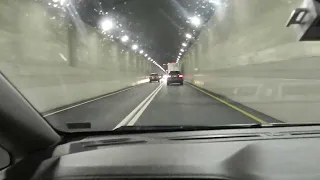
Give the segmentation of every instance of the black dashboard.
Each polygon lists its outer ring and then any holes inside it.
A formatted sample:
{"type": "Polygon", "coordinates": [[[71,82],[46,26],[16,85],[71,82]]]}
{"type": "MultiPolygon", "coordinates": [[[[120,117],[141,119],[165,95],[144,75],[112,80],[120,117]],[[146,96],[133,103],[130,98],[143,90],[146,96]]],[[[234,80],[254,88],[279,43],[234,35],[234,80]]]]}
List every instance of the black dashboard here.
{"type": "Polygon", "coordinates": [[[43,180],[99,179],[190,179],[203,179],[268,180],[307,180],[320,179],[320,145],[319,141],[320,131],[309,127],[297,128],[287,128],[231,130],[189,132],[163,133],[155,133],[128,135],[100,136],[86,138],[76,141],[68,142],[55,147],[49,158],[45,158],[40,162],[32,175],[32,179],[43,180]]]}

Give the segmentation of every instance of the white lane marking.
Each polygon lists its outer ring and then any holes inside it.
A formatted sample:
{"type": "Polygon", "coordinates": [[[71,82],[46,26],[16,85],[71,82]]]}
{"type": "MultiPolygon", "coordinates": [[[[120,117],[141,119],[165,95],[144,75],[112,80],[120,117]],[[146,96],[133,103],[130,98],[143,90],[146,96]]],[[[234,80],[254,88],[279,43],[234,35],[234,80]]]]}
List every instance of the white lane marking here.
{"type": "Polygon", "coordinates": [[[113,93],[97,98],[87,101],[71,106],[57,111],[43,115],[43,117],[47,117],[61,112],[77,107],[91,102],[101,99],[117,94],[122,92],[127,91],[135,87],[130,87],[132,88],[129,88],[119,91],[113,93]]]}
{"type": "Polygon", "coordinates": [[[138,120],[139,118],[145,110],[149,105],[151,102],[155,97],[161,89],[164,86],[161,86],[149,99],[143,106],[136,114],[127,125],[129,126],[133,126],[138,120]]]}
{"type": "Polygon", "coordinates": [[[124,126],[128,124],[137,113],[143,106],[153,95],[154,94],[160,89],[162,88],[162,84],[160,84],[154,91],[139,104],[135,109],[120,122],[113,130],[114,130],[122,126],[124,126]]]}

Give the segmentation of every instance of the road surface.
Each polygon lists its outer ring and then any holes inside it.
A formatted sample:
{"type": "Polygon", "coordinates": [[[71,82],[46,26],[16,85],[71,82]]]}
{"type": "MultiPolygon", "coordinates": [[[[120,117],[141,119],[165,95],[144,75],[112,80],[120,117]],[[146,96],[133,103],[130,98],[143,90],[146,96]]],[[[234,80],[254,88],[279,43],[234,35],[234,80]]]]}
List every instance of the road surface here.
{"type": "Polygon", "coordinates": [[[266,119],[260,114],[253,114],[252,110],[248,111],[242,107],[239,107],[222,102],[209,94],[186,83],[184,86],[176,85],[167,86],[165,83],[148,83],[124,90],[105,97],[77,104],[51,112],[44,117],[56,128],[63,131],[87,131],[97,130],[99,131],[112,130],[118,127],[127,125],[150,126],[190,125],[209,126],[236,124],[259,123],[268,123],[273,120],[266,119]],[[66,123],[85,123],[87,122],[91,123],[90,129],[68,129],[66,123]]]}

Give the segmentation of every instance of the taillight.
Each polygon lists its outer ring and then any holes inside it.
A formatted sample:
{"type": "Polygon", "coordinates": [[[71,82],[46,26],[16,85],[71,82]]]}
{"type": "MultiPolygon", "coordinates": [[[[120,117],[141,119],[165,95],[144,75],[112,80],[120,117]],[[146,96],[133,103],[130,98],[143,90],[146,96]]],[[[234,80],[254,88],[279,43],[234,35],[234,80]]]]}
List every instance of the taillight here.
{"type": "Polygon", "coordinates": [[[179,78],[183,78],[183,75],[179,75],[179,78]]]}

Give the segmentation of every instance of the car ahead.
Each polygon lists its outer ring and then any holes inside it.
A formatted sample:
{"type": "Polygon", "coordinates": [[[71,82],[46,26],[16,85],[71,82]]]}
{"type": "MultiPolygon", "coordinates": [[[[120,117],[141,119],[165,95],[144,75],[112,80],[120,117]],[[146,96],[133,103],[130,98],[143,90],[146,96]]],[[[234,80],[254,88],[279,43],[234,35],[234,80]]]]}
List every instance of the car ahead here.
{"type": "Polygon", "coordinates": [[[152,83],[154,81],[160,82],[160,76],[156,73],[152,73],[149,77],[149,82],[152,83]]]}
{"type": "Polygon", "coordinates": [[[167,79],[167,85],[169,85],[175,83],[180,83],[178,84],[183,85],[184,80],[183,76],[180,71],[172,71],[168,73],[170,74],[169,75],[167,79]]]}

